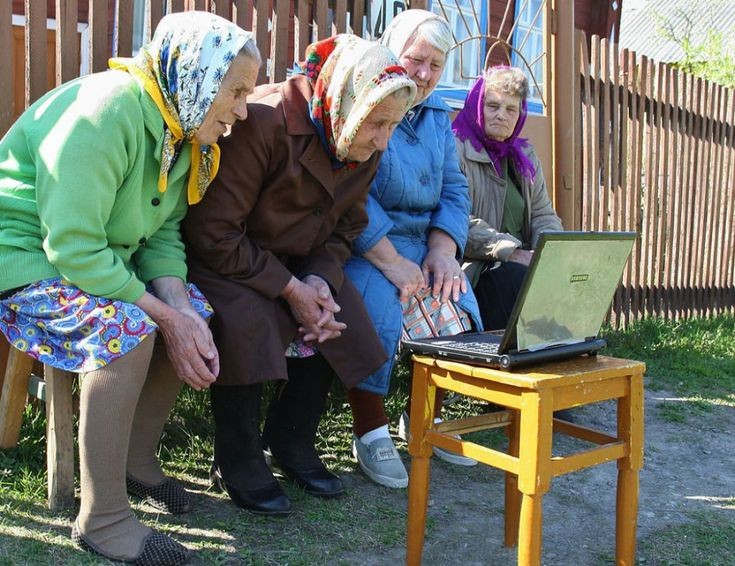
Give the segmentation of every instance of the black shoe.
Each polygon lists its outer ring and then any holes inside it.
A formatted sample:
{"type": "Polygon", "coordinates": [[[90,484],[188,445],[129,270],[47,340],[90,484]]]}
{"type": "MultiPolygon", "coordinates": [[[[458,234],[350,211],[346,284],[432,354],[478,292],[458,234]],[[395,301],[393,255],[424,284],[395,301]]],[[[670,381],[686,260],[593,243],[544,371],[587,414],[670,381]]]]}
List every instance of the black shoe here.
{"type": "Polygon", "coordinates": [[[213,482],[221,489],[227,492],[231,499],[237,506],[257,514],[273,516],[287,516],[291,511],[291,503],[265,462],[260,431],[260,408],[262,384],[244,386],[210,386],[210,392],[215,428],[214,460],[210,476],[213,482]]]}
{"type": "Polygon", "coordinates": [[[333,371],[324,358],[319,354],[308,358],[287,358],[289,380],[281,389],[271,403],[263,432],[263,444],[269,448],[277,466],[285,476],[310,495],[327,498],[336,497],[344,493],[344,487],[340,478],[328,471],[320,459],[315,448],[316,434],[319,423],[333,379],[333,371]]]}
{"type": "Polygon", "coordinates": [[[152,506],[162,511],[174,514],[185,513],[191,511],[192,507],[191,498],[180,483],[172,478],[167,478],[159,484],[154,486],[148,486],[137,480],[129,475],[126,475],[126,482],[127,491],[152,506]]]}
{"type": "Polygon", "coordinates": [[[274,458],[267,458],[272,464],[276,468],[282,472],[284,476],[293,482],[300,488],[304,490],[307,494],[323,498],[333,498],[338,497],[344,494],[344,487],[343,483],[339,477],[332,473],[319,460],[318,465],[307,468],[296,469],[274,458]]]}
{"type": "MultiPolygon", "coordinates": [[[[134,559],[124,561],[140,566],[178,566],[186,563],[192,553],[188,549],[163,533],[152,531],[145,539],[141,553],[134,559]]],[[[108,556],[93,544],[85,539],[75,523],[72,529],[71,536],[72,541],[81,549],[104,557],[113,560],[122,560],[117,557],[108,556]]]]}
{"type": "Polygon", "coordinates": [[[247,491],[236,488],[226,483],[218,467],[213,464],[210,474],[211,481],[222,491],[227,492],[231,500],[239,507],[247,510],[255,514],[270,516],[288,516],[292,511],[292,506],[290,500],[285,494],[278,483],[258,489],[247,491]]]}

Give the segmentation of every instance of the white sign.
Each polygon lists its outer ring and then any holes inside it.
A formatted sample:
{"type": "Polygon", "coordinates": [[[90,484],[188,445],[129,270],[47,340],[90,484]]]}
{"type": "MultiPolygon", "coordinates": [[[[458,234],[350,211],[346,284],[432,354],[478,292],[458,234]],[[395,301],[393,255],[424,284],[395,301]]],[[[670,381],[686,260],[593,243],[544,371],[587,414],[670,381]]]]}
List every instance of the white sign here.
{"type": "Polygon", "coordinates": [[[367,16],[368,30],[372,39],[377,40],[382,36],[386,28],[395,16],[407,9],[406,0],[369,0],[368,5],[368,12],[367,16]]]}

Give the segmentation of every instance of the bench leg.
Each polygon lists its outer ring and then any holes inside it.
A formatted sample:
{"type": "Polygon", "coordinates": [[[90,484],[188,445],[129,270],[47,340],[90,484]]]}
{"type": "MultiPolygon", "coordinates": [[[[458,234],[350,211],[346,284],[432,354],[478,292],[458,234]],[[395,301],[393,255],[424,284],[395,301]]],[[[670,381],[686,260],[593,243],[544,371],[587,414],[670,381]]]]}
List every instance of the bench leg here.
{"type": "Polygon", "coordinates": [[[44,377],[46,384],[47,447],[48,497],[48,504],[50,509],[55,510],[74,506],[74,458],[73,435],[73,404],[72,391],[74,374],[54,368],[50,366],[44,366],[44,377]]]}
{"type": "Polygon", "coordinates": [[[33,364],[33,359],[16,349],[11,347],[9,354],[0,396],[0,448],[12,448],[17,445],[27,396],[28,385],[33,364]]]}

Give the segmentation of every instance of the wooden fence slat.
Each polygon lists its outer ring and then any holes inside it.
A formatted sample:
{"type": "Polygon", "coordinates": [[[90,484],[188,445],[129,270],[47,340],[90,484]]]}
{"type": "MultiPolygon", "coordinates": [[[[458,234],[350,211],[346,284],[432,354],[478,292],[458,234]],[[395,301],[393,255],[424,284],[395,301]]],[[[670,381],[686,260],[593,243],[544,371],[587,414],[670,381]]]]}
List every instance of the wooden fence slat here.
{"type": "Polygon", "coordinates": [[[590,194],[592,193],[591,177],[595,167],[592,148],[595,144],[590,140],[593,140],[592,129],[593,112],[592,99],[592,84],[590,74],[590,54],[587,50],[587,43],[582,32],[580,32],[582,42],[580,46],[582,51],[580,72],[582,76],[583,105],[584,119],[582,123],[582,133],[584,141],[582,145],[584,149],[584,165],[582,175],[582,201],[581,224],[582,229],[589,229],[591,218],[590,194]]]}
{"type": "Polygon", "coordinates": [[[178,12],[185,11],[186,7],[186,0],[167,0],[166,7],[166,13],[168,14],[178,12]]]}
{"type": "Polygon", "coordinates": [[[637,123],[637,137],[633,199],[634,203],[633,215],[636,229],[639,234],[634,250],[635,287],[633,297],[633,309],[639,319],[643,317],[643,299],[645,271],[645,265],[643,261],[645,237],[642,220],[642,184],[643,180],[640,173],[644,163],[644,139],[646,124],[645,113],[648,85],[649,65],[647,57],[642,56],[639,68],[637,123]]]}
{"type": "Polygon", "coordinates": [[[719,271],[716,260],[722,252],[722,243],[719,237],[721,220],[721,186],[722,148],[721,139],[722,123],[721,108],[723,92],[722,86],[715,84],[714,104],[712,111],[712,123],[713,121],[711,144],[712,148],[711,167],[711,189],[709,239],[708,252],[708,266],[707,270],[709,274],[708,289],[709,289],[708,308],[710,316],[715,313],[719,305],[719,290],[720,286],[719,271]]]}
{"type": "Polygon", "coordinates": [[[657,143],[655,177],[654,185],[655,189],[654,195],[656,216],[654,236],[655,270],[653,285],[654,293],[653,314],[660,312],[663,304],[663,296],[664,256],[666,252],[665,242],[666,228],[668,220],[667,209],[667,199],[666,180],[668,152],[668,75],[667,71],[668,66],[659,64],[658,71],[658,95],[657,110],[659,114],[657,124],[657,143]]]}
{"type": "Polygon", "coordinates": [[[288,42],[290,23],[290,12],[291,4],[290,0],[274,0],[275,4],[275,21],[273,27],[275,33],[273,36],[272,46],[274,74],[271,78],[271,82],[278,82],[286,79],[286,72],[293,55],[289,53],[289,42],[288,42]]]}
{"type": "Polygon", "coordinates": [[[710,102],[710,84],[705,80],[700,79],[703,90],[700,109],[698,116],[700,126],[698,134],[700,140],[698,162],[698,178],[696,228],[696,259],[695,276],[696,280],[695,293],[695,301],[697,317],[705,315],[704,296],[704,288],[706,284],[706,275],[704,271],[706,264],[705,258],[706,250],[706,227],[708,180],[708,150],[709,146],[707,142],[709,123],[706,118],[710,102]]]}
{"type": "MultiPolygon", "coordinates": [[[[620,182],[620,173],[622,166],[620,159],[621,133],[620,98],[620,70],[619,51],[617,43],[612,43],[610,47],[612,51],[611,104],[611,120],[610,124],[611,140],[610,185],[611,193],[611,209],[609,215],[612,230],[620,231],[622,223],[622,213],[621,209],[622,189],[620,182]]],[[[615,327],[619,324],[622,301],[622,294],[619,288],[613,299],[613,310],[615,327]]]]}
{"type": "Polygon", "coordinates": [[[601,80],[602,98],[602,122],[600,126],[600,134],[602,142],[602,157],[601,164],[603,172],[599,189],[600,195],[598,214],[598,230],[609,230],[610,192],[614,189],[610,184],[611,172],[611,150],[609,125],[611,121],[610,72],[610,50],[608,40],[604,37],[600,43],[602,76],[601,80]]]}
{"type": "Polygon", "coordinates": [[[77,33],[78,6],[76,0],[56,0],[56,15],[57,27],[55,36],[56,56],[56,86],[79,76],[80,69],[79,62],[79,49],[77,33]]]}
{"type": "MultiPolygon", "coordinates": [[[[361,37],[363,34],[363,18],[365,14],[365,4],[364,0],[353,0],[352,5],[351,16],[350,21],[353,33],[361,37]]],[[[585,41],[585,47],[586,45],[586,39],[585,41]]]]}
{"type": "Polygon", "coordinates": [[[26,108],[46,92],[47,88],[47,59],[46,4],[38,1],[25,0],[25,103],[26,108]]]}
{"type": "Polygon", "coordinates": [[[12,0],[3,0],[0,4],[0,137],[2,137],[12,124],[14,115],[14,58],[19,55],[14,53],[13,44],[12,17],[12,0]]]}
{"type": "Polygon", "coordinates": [[[695,283],[692,272],[692,267],[695,261],[694,232],[696,185],[696,170],[695,166],[698,146],[694,130],[696,123],[698,88],[697,80],[692,76],[689,85],[689,90],[687,132],[689,144],[687,156],[687,178],[686,191],[687,221],[685,227],[686,238],[685,242],[686,248],[686,257],[683,300],[684,316],[688,318],[694,311],[694,287],[695,283]]]}
{"type": "Polygon", "coordinates": [[[733,227],[734,219],[733,215],[735,194],[735,90],[727,89],[725,98],[726,104],[727,122],[728,126],[725,138],[726,154],[726,166],[724,170],[725,182],[725,217],[723,242],[726,250],[721,259],[723,274],[723,300],[727,308],[727,312],[733,312],[735,305],[733,298],[733,258],[735,258],[735,231],[733,227]]]}
{"type": "Polygon", "coordinates": [[[271,54],[271,43],[269,38],[268,23],[271,13],[270,4],[270,0],[254,0],[256,13],[255,18],[255,27],[256,43],[260,50],[263,62],[258,75],[257,83],[262,84],[267,82],[272,73],[270,65],[272,65],[271,54]]]}
{"type": "MultiPolygon", "coordinates": [[[[629,162],[630,156],[628,152],[628,147],[632,139],[629,135],[629,131],[632,125],[632,121],[628,109],[635,105],[630,102],[636,99],[632,96],[632,83],[635,64],[634,54],[624,49],[621,55],[623,64],[622,71],[622,91],[620,120],[621,128],[620,147],[621,145],[620,162],[622,173],[620,177],[621,187],[621,196],[620,209],[621,219],[620,230],[631,230],[628,193],[632,185],[631,173],[632,169],[629,162]]],[[[625,268],[622,280],[623,284],[621,303],[622,324],[626,326],[631,322],[630,302],[631,298],[631,262],[629,261],[625,268]]]]}
{"type": "Polygon", "coordinates": [[[344,33],[347,31],[347,0],[334,0],[334,24],[333,26],[335,34],[344,33]]]}
{"type": "Polygon", "coordinates": [[[132,53],[133,27],[133,2],[117,2],[117,11],[115,35],[116,41],[116,45],[114,48],[114,54],[118,57],[130,57],[132,53]]]}
{"type": "Polygon", "coordinates": [[[244,29],[249,31],[253,31],[253,0],[235,0],[234,4],[235,14],[235,23],[244,29]]]}
{"type": "Polygon", "coordinates": [[[307,46],[311,43],[312,33],[312,23],[311,12],[312,4],[307,0],[297,0],[298,43],[295,47],[295,60],[300,61],[302,60],[307,46]]]}
{"type": "Polygon", "coordinates": [[[680,99],[680,75],[676,69],[671,69],[671,90],[670,103],[672,107],[671,118],[671,132],[670,143],[668,152],[673,157],[669,176],[671,189],[670,208],[669,250],[667,266],[667,278],[668,302],[666,314],[667,318],[676,318],[678,311],[678,303],[676,274],[678,270],[681,241],[680,228],[682,218],[681,213],[680,157],[679,148],[679,112],[681,108],[680,99]]]}
{"type": "Polygon", "coordinates": [[[146,22],[146,27],[145,40],[146,42],[150,40],[157,26],[164,14],[164,4],[159,0],[153,0],[146,3],[146,16],[145,14],[146,22]]]}
{"type": "Polygon", "coordinates": [[[213,0],[214,13],[228,20],[232,20],[232,0],[213,0]]]}
{"type": "Polygon", "coordinates": [[[600,67],[600,36],[593,36],[591,45],[592,61],[592,84],[594,88],[593,103],[591,110],[592,121],[590,129],[592,150],[592,168],[589,172],[590,176],[588,197],[590,201],[589,210],[590,225],[588,229],[593,230],[598,229],[600,180],[600,171],[601,159],[599,146],[600,134],[601,88],[600,67]]]}
{"type": "Polygon", "coordinates": [[[317,33],[318,41],[327,38],[331,35],[331,30],[328,21],[328,0],[312,0],[315,6],[317,33]]]}
{"type": "Polygon", "coordinates": [[[89,47],[90,58],[89,67],[92,72],[98,72],[106,69],[108,64],[108,4],[107,0],[90,0],[88,17],[90,48],[89,47]]]}

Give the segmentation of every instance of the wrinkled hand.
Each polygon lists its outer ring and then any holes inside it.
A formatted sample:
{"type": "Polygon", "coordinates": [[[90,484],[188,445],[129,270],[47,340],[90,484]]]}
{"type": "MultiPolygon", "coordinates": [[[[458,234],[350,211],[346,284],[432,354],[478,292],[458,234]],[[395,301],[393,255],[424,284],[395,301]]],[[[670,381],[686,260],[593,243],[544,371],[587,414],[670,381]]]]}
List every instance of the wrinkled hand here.
{"type": "Polygon", "coordinates": [[[397,255],[395,260],[381,269],[386,278],[395,285],[398,291],[401,302],[405,302],[412,296],[416,294],[427,286],[425,278],[419,266],[415,263],[402,256],[397,255]]]}
{"type": "Polygon", "coordinates": [[[460,265],[453,254],[449,254],[439,249],[431,249],[427,254],[422,265],[423,274],[426,281],[432,283],[432,296],[439,297],[442,303],[446,302],[450,296],[455,302],[459,299],[460,293],[465,293],[467,290],[467,285],[465,277],[460,265]]]}
{"type": "Polygon", "coordinates": [[[509,257],[509,261],[515,262],[528,266],[530,263],[533,256],[533,251],[525,250],[520,248],[516,248],[509,257]]]}
{"type": "Polygon", "coordinates": [[[171,310],[169,315],[157,321],[164,340],[168,356],[179,378],[197,391],[208,387],[214,383],[219,372],[219,357],[210,331],[206,323],[193,309],[171,310]]]}
{"type": "Polygon", "coordinates": [[[346,328],[346,324],[337,321],[334,315],[342,310],[333,298],[328,284],[320,277],[313,275],[308,275],[303,282],[293,279],[289,284],[284,292],[284,297],[288,303],[295,318],[300,325],[299,331],[303,334],[303,338],[306,342],[315,341],[319,343],[339,337],[342,331],[346,328]]]}

